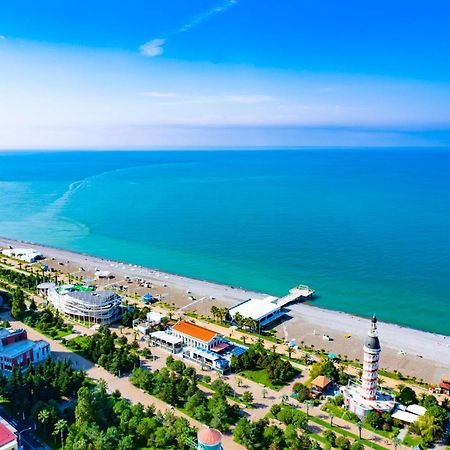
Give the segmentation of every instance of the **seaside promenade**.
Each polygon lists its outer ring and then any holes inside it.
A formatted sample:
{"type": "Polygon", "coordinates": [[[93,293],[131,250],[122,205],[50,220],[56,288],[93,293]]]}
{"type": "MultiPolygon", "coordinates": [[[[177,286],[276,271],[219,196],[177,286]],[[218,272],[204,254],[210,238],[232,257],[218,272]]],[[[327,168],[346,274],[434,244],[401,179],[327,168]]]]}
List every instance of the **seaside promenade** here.
{"type": "MultiPolygon", "coordinates": [[[[265,298],[267,294],[185,277],[143,267],[95,257],[40,245],[18,242],[10,239],[0,238],[0,247],[15,246],[30,246],[47,256],[45,263],[57,270],[57,273],[79,277],[86,281],[94,281],[100,289],[119,284],[125,285],[129,296],[139,296],[145,293],[151,293],[177,309],[183,308],[183,311],[193,311],[203,314],[209,314],[211,306],[230,307],[249,298],[265,298]],[[95,280],[95,269],[109,271],[114,276],[114,280],[95,280]],[[139,280],[144,280],[151,288],[142,288],[139,280]]],[[[365,337],[369,323],[367,319],[337,311],[328,310],[302,303],[290,305],[288,309],[288,320],[276,328],[278,337],[287,341],[292,339],[298,344],[303,342],[318,349],[322,348],[329,352],[345,355],[354,360],[361,357],[361,347],[365,337]],[[322,339],[323,335],[332,335],[333,341],[327,341],[322,339]]],[[[442,375],[450,373],[450,337],[382,322],[378,323],[383,345],[382,367],[391,371],[395,370],[434,383],[438,382],[442,375]]]]}

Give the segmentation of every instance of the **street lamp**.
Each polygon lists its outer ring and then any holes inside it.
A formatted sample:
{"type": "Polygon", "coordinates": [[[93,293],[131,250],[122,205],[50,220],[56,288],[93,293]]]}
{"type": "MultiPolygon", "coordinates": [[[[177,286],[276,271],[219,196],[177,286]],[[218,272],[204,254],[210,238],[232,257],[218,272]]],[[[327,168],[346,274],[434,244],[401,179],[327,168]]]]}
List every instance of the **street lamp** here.
{"type": "Polygon", "coordinates": [[[32,430],[32,427],[29,427],[19,432],[18,433],[18,445],[20,449],[21,447],[21,435],[22,433],[27,431],[32,430]]]}

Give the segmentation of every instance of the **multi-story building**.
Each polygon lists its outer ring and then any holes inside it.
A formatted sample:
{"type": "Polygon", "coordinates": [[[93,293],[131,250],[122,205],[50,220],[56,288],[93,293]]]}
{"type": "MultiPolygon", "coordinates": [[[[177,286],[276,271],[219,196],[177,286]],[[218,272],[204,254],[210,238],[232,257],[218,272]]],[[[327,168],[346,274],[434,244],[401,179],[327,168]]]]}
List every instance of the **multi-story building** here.
{"type": "Polygon", "coordinates": [[[98,324],[110,324],[120,319],[122,312],[122,297],[118,295],[115,291],[109,290],[96,291],[89,287],[78,285],[64,285],[66,286],[48,287],[48,300],[54,308],[67,315],[77,320],[98,324]]]}
{"type": "Polygon", "coordinates": [[[0,328],[0,370],[5,373],[10,373],[16,367],[25,369],[31,364],[36,364],[44,360],[50,356],[50,344],[43,340],[35,341],[28,340],[27,333],[25,329],[0,328]]]}

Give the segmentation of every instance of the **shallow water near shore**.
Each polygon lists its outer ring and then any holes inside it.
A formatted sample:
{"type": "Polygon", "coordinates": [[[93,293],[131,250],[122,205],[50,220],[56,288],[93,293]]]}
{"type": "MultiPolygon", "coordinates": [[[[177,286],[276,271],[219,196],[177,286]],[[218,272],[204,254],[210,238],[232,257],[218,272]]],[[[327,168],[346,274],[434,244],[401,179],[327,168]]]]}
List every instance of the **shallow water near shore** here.
{"type": "Polygon", "coordinates": [[[450,335],[448,307],[450,294],[450,151],[430,149],[316,149],[299,151],[161,152],[5,153],[0,153],[0,235],[139,264],[185,275],[279,295],[299,283],[307,284],[318,291],[317,306],[368,316],[375,312],[381,320],[450,335]]]}

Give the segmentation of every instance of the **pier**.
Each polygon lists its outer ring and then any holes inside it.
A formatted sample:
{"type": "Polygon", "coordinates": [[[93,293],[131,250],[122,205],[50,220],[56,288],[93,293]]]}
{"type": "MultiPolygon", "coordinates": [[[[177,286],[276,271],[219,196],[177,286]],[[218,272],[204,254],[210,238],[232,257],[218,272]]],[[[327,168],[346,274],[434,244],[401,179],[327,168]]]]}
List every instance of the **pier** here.
{"type": "Polygon", "coordinates": [[[272,303],[276,304],[276,305],[281,308],[288,305],[288,304],[293,303],[299,301],[303,301],[311,299],[315,295],[315,291],[309,287],[305,285],[299,285],[289,290],[289,294],[283,297],[279,298],[272,303]]]}

